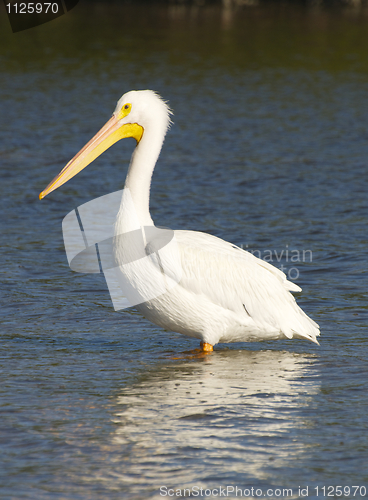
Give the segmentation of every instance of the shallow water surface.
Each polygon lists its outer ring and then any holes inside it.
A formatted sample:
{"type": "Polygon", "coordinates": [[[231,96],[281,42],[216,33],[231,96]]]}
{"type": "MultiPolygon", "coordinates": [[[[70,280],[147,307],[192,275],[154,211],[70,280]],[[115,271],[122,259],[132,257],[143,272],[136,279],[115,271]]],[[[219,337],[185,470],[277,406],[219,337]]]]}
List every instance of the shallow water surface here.
{"type": "MultiPolygon", "coordinates": [[[[336,11],[269,7],[241,9],[165,7],[145,8],[95,3],[81,6],[50,24],[13,35],[3,19],[0,33],[1,163],[1,373],[0,496],[9,499],[133,499],[162,498],[169,488],[203,488],[207,498],[215,498],[218,487],[258,488],[264,495],[268,489],[292,489],[292,498],[300,498],[299,489],[309,487],[308,498],[321,498],[323,485],[368,486],[366,459],[368,450],[367,313],[368,71],[368,22],[365,10],[336,11]],[[103,276],[72,273],[67,264],[61,232],[61,219],[77,206],[122,187],[134,141],[117,144],[66,185],[39,202],[36,196],[110,116],[119,97],[132,88],[152,88],[168,100],[175,114],[153,179],[151,211],[157,225],[206,231],[247,248],[281,268],[304,289],[296,300],[321,327],[320,347],[301,341],[219,345],[211,355],[197,354],[198,342],[151,325],[133,310],[114,312],[103,276]]],[[[345,489],[344,498],[357,498],[365,492],[361,488],[357,496],[345,489]]]]}

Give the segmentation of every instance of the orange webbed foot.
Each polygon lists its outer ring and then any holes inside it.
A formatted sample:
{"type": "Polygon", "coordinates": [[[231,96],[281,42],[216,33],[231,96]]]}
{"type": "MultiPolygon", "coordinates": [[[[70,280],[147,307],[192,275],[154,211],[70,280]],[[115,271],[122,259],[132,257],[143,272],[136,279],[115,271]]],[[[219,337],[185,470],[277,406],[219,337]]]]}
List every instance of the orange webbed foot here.
{"type": "Polygon", "coordinates": [[[200,344],[201,348],[203,352],[212,352],[213,350],[213,345],[210,344],[206,342],[201,341],[200,344]]]}

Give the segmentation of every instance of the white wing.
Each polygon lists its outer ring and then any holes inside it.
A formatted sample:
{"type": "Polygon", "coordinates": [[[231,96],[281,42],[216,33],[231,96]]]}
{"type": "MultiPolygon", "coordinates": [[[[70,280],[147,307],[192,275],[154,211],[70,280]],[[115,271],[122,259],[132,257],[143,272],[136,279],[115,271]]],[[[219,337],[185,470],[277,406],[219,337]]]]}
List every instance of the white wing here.
{"type": "Polygon", "coordinates": [[[236,246],[209,234],[190,231],[175,231],[175,237],[179,245],[181,255],[182,277],[180,284],[184,289],[199,296],[206,296],[213,304],[238,314],[245,320],[251,318],[260,329],[271,330],[276,330],[282,333],[288,338],[298,337],[308,339],[318,344],[316,338],[319,334],[318,325],[306,315],[298,305],[289,291],[301,291],[300,287],[288,281],[284,273],[273,266],[236,246]]]}

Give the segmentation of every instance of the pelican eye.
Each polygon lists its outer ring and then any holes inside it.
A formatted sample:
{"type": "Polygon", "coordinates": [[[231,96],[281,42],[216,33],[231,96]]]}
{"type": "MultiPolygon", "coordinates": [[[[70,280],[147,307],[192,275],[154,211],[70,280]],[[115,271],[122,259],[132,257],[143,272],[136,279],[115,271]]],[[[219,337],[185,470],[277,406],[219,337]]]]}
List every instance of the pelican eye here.
{"type": "Polygon", "coordinates": [[[130,113],[132,105],[130,103],[126,103],[128,104],[123,105],[119,112],[118,117],[119,120],[124,118],[125,117],[130,113]]]}

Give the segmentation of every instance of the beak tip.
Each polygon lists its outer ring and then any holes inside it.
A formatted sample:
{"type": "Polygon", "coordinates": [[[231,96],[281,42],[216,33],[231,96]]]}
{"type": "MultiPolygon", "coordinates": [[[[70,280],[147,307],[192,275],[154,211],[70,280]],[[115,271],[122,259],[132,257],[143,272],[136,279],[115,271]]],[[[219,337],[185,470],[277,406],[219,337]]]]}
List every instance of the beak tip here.
{"type": "Polygon", "coordinates": [[[44,197],[44,195],[42,191],[39,195],[39,200],[42,200],[44,197]]]}

